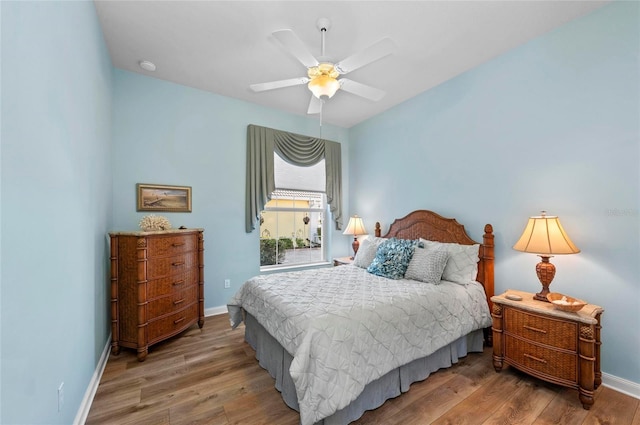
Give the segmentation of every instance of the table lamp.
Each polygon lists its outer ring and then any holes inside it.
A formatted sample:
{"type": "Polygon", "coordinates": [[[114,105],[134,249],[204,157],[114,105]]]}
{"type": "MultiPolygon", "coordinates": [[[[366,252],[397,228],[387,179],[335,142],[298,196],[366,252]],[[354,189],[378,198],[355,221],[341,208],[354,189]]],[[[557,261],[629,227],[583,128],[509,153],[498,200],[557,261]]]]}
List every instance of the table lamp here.
{"type": "Polygon", "coordinates": [[[555,275],[556,268],[553,264],[549,262],[549,258],[555,255],[580,253],[580,251],[573,243],[568,236],[561,225],[558,216],[547,216],[545,211],[542,211],[540,216],[531,216],[520,238],[513,247],[516,250],[524,252],[537,254],[541,257],[541,261],[536,266],[537,275],[542,285],[542,291],[536,294],[532,297],[537,300],[548,302],[547,295],[549,292],[549,286],[555,275]]]}
{"type": "Polygon", "coordinates": [[[353,259],[357,253],[359,246],[359,241],[357,240],[357,236],[367,234],[366,230],[364,226],[362,218],[356,215],[350,217],[350,218],[346,228],[343,234],[348,235],[354,235],[354,240],[352,244],[352,247],[354,251],[354,256],[350,258],[353,259]]]}

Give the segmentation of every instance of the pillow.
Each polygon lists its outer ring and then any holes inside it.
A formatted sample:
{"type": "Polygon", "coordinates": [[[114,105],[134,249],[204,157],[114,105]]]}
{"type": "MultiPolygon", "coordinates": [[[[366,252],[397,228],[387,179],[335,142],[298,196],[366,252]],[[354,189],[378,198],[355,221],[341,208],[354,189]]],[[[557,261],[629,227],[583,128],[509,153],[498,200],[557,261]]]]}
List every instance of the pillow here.
{"type": "Polygon", "coordinates": [[[415,248],[414,253],[409,263],[405,274],[405,278],[438,285],[441,281],[443,273],[449,257],[449,252],[442,250],[430,250],[422,248],[415,248]]]}
{"type": "Polygon", "coordinates": [[[426,250],[434,250],[445,251],[449,253],[449,257],[442,276],[442,280],[450,281],[461,284],[466,284],[475,281],[477,276],[479,244],[469,245],[465,245],[453,243],[443,243],[421,239],[420,240],[424,245],[426,250]]]}
{"type": "Polygon", "coordinates": [[[387,239],[383,238],[375,237],[370,237],[365,239],[361,242],[358,250],[355,256],[354,261],[354,265],[364,269],[368,268],[374,259],[379,245],[387,239]]]}
{"type": "Polygon", "coordinates": [[[417,241],[392,238],[381,243],[377,250],[375,258],[367,269],[368,272],[376,275],[393,279],[400,279],[404,276],[414,251],[417,241]]]}

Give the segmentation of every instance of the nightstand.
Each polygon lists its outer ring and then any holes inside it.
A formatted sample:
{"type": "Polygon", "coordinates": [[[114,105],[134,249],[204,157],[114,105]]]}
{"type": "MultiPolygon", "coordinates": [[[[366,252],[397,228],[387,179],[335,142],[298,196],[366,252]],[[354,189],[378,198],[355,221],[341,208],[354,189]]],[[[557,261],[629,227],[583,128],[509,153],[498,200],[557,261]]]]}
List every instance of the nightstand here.
{"type": "Polygon", "coordinates": [[[352,264],[354,260],[352,257],[347,257],[349,256],[345,257],[335,258],[333,260],[333,265],[336,266],[352,264]]]}
{"type": "Polygon", "coordinates": [[[601,329],[600,320],[603,309],[599,306],[588,304],[577,312],[566,312],[555,308],[551,303],[533,300],[534,293],[509,290],[504,294],[492,297],[493,337],[493,362],[495,370],[499,372],[505,363],[538,378],[557,384],[577,389],[583,408],[588,410],[594,403],[593,394],[602,381],[600,366],[601,329]],[[523,297],[521,301],[506,299],[505,294],[514,294],[523,297]]]}

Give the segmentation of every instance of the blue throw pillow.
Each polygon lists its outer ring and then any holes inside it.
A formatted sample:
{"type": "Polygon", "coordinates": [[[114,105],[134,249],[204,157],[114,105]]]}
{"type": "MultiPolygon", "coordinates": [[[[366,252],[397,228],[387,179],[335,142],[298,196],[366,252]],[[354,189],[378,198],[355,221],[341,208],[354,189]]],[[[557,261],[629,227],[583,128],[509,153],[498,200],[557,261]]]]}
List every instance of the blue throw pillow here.
{"type": "Polygon", "coordinates": [[[376,252],[375,258],[367,269],[368,272],[376,275],[393,279],[399,279],[403,278],[413,254],[417,241],[392,238],[381,243],[376,252]]]}

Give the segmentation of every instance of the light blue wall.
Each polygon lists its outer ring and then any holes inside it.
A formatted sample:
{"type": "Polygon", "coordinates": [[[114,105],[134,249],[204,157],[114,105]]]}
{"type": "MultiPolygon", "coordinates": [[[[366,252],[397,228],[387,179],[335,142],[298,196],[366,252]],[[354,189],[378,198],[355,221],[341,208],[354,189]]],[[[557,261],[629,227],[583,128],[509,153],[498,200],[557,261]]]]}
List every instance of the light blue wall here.
{"type": "Polygon", "coordinates": [[[112,68],[97,18],[93,2],[18,2],[2,1],[2,47],[1,213],[2,221],[1,319],[2,341],[1,362],[2,412],[0,422],[4,424],[68,424],[73,422],[108,337],[107,257],[105,235],[111,220],[111,118],[112,68]],[[64,405],[60,413],[57,407],[57,387],[64,381],[64,405]]]}
{"type": "MultiPolygon", "coordinates": [[[[144,214],[135,212],[135,182],[181,184],[193,186],[193,214],[166,214],[174,225],[205,227],[206,308],[222,306],[246,278],[258,272],[258,234],[244,234],[245,126],[250,123],[318,136],[318,120],[294,116],[216,95],[111,68],[92,2],[4,2],[0,3],[2,58],[1,90],[0,231],[1,272],[0,423],[71,423],[109,335],[106,231],[133,229],[144,214]],[[57,413],[57,386],[65,381],[65,407],[57,413]],[[232,279],[232,289],[223,289],[224,278],[232,279]]],[[[559,216],[582,254],[553,258],[559,270],[551,288],[603,305],[603,370],[640,384],[639,342],[640,175],[638,82],[639,4],[621,1],[521,47],[350,130],[324,125],[322,136],[343,143],[344,202],[371,227],[379,219],[384,225],[416,208],[429,208],[462,221],[473,238],[480,239],[484,223],[492,222],[496,231],[496,292],[512,287],[536,292],[539,287],[533,268],[538,258],[511,250],[528,217],[543,208],[559,216]]],[[[350,253],[350,239],[333,230],[330,255],[341,256],[350,253]]]]}
{"type": "Polygon", "coordinates": [[[544,209],[560,218],[567,232],[583,253],[552,258],[558,272],[550,288],[604,306],[602,367],[605,372],[640,384],[640,283],[640,176],[639,7],[637,2],[618,2],[562,27],[458,77],[356,127],[350,131],[350,203],[369,224],[379,219],[384,225],[414,209],[431,209],[459,220],[474,239],[481,240],[484,223],[493,223],[496,236],[496,294],[511,288],[537,292],[540,287],[534,269],[539,257],[511,250],[529,217],[544,209]]]}
{"type": "MultiPolygon", "coordinates": [[[[137,230],[139,221],[146,213],[136,211],[135,183],[170,184],[192,186],[192,213],[157,213],[167,217],[174,226],[201,227],[205,229],[205,308],[225,306],[228,300],[246,279],[259,273],[259,235],[257,231],[247,234],[244,230],[245,205],[246,129],[249,123],[312,136],[319,136],[319,121],[317,117],[309,118],[287,114],[237,100],[121,70],[116,70],[114,100],[114,211],[114,230],[137,230]],[[231,288],[224,289],[224,279],[231,279],[231,288]]],[[[331,255],[347,255],[349,247],[349,238],[334,230],[331,234],[331,255]]],[[[347,130],[334,126],[322,125],[322,137],[342,143],[347,141],[347,130]]],[[[343,148],[344,181],[348,182],[348,150],[343,148]]],[[[348,200],[348,190],[345,186],[344,203],[348,200]]],[[[342,215],[349,217],[346,207],[342,215]]]]}

